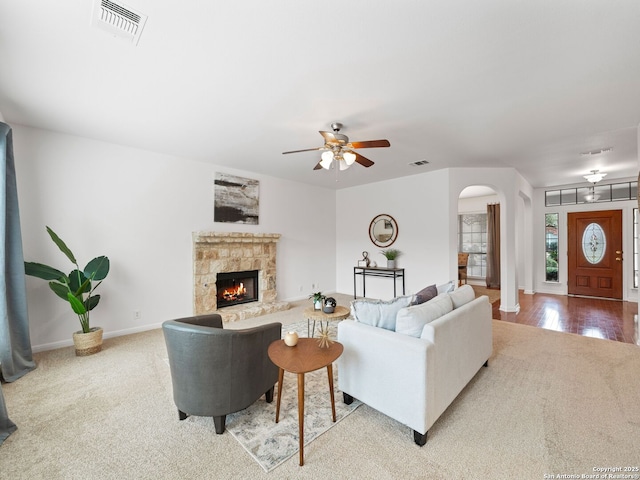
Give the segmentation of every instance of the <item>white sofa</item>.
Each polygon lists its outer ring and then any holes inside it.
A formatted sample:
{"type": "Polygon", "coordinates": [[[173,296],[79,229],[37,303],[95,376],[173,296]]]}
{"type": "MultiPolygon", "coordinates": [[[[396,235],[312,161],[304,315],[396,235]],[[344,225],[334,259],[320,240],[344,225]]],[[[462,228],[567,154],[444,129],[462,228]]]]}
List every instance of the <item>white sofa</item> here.
{"type": "Polygon", "coordinates": [[[388,302],[373,302],[369,305],[358,300],[352,301],[352,316],[357,318],[339,322],[337,339],[345,346],[342,356],[337,360],[339,388],[343,391],[345,403],[351,403],[355,398],[413,429],[415,442],[421,446],[425,444],[428,430],[481,368],[488,365],[488,360],[492,353],[492,310],[487,296],[475,297],[472,287],[466,285],[448,293],[443,293],[420,305],[408,306],[407,297],[388,302]]]}

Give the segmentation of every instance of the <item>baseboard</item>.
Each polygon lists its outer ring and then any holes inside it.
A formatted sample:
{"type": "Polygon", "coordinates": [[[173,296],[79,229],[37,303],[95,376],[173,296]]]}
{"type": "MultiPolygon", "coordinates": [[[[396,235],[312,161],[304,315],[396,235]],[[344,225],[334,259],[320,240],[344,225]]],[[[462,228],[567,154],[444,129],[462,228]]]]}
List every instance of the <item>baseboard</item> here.
{"type": "Polygon", "coordinates": [[[519,303],[513,307],[509,308],[505,308],[501,305],[499,309],[501,311],[508,313],[517,313],[520,311],[520,307],[519,303]]]}
{"type": "MultiPolygon", "coordinates": [[[[157,324],[153,324],[137,327],[113,331],[104,331],[103,335],[103,339],[112,338],[127,335],[138,333],[145,331],[161,328],[162,323],[157,324]]],[[[32,346],[32,352],[35,353],[73,346],[73,339],[71,337],[67,340],[32,346]]]]}
{"type": "MultiPolygon", "coordinates": [[[[309,295],[302,295],[304,296],[300,296],[290,297],[283,300],[283,301],[288,302],[294,302],[309,299],[309,295]]],[[[330,292],[322,293],[326,296],[331,296],[339,293],[334,291],[330,292]]],[[[343,294],[346,295],[353,295],[351,294],[343,294]]]]}

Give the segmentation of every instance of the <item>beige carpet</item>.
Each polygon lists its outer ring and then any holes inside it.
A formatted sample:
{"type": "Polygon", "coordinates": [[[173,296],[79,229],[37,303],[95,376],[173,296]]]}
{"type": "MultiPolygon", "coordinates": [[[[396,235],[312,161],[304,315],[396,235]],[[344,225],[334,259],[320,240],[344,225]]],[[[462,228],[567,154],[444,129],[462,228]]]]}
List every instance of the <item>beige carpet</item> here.
{"type": "MultiPolygon", "coordinates": [[[[106,340],[104,351],[91,357],[75,357],[71,348],[36,354],[38,368],[15,383],[2,385],[10,417],[19,427],[0,447],[0,478],[5,479],[150,479],[269,478],[484,479],[542,479],[546,475],[592,474],[594,467],[638,465],[638,440],[640,436],[640,348],[636,346],[494,321],[494,352],[491,359],[431,429],[426,446],[417,447],[408,428],[364,405],[305,448],[305,467],[299,467],[295,456],[267,474],[230,434],[215,435],[213,422],[178,422],[171,396],[171,383],[162,333],[158,330],[106,340]]],[[[301,305],[294,310],[273,315],[291,323],[301,320],[301,305]]],[[[349,296],[336,296],[341,304],[348,304],[349,296]]]]}

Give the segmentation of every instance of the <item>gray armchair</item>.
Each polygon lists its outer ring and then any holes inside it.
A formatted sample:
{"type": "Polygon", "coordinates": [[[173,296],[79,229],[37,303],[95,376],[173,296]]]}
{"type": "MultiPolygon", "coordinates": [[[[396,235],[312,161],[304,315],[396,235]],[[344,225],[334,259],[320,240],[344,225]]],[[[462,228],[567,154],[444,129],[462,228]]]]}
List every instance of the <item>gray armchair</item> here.
{"type": "Polygon", "coordinates": [[[246,408],[255,402],[261,395],[266,394],[266,400],[270,403],[273,399],[274,386],[278,377],[278,369],[268,357],[267,350],[270,343],[281,338],[281,323],[276,322],[243,330],[223,329],[221,315],[212,314],[165,321],[162,326],[167,348],[172,380],[174,401],[178,409],[179,419],[184,420],[188,415],[213,416],[217,435],[224,433],[226,415],[246,408]]]}

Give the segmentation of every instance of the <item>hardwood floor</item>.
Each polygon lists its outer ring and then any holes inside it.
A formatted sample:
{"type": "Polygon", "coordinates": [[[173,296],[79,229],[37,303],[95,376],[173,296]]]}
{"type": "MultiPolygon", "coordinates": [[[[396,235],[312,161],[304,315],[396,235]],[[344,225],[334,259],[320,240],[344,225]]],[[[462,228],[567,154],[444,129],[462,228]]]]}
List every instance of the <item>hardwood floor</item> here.
{"type": "Polygon", "coordinates": [[[520,313],[506,313],[499,310],[500,300],[493,303],[493,318],[509,322],[529,325],[564,332],[640,345],[640,338],[637,319],[638,309],[638,303],[588,298],[583,298],[537,293],[533,295],[526,295],[520,290],[519,295],[520,313]]]}

